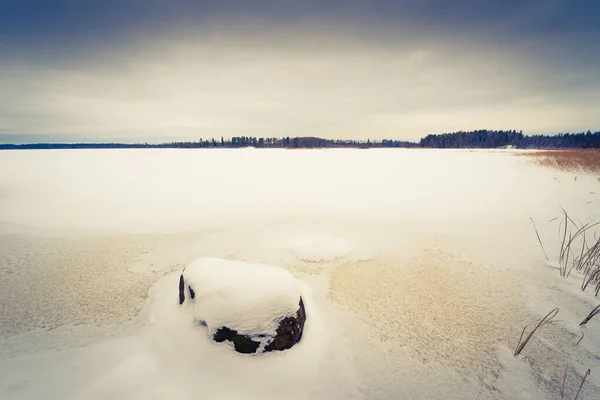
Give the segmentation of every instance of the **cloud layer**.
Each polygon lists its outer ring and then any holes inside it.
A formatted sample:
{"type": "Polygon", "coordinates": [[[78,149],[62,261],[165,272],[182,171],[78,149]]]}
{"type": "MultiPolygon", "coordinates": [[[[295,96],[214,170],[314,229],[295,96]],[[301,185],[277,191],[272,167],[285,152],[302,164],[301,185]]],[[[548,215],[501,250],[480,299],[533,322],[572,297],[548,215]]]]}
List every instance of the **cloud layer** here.
{"type": "Polygon", "coordinates": [[[539,1],[518,7],[515,2],[455,2],[427,1],[416,7],[405,2],[258,2],[251,7],[244,2],[164,2],[88,3],[64,1],[36,14],[27,10],[43,7],[36,2],[9,3],[0,14],[0,87],[4,88],[0,104],[0,141],[85,140],[161,141],[234,136],[324,136],[336,138],[389,138],[414,139],[431,132],[481,128],[522,129],[530,133],[586,130],[600,127],[600,74],[595,66],[600,57],[599,31],[588,18],[598,6],[591,2],[539,1]]]}

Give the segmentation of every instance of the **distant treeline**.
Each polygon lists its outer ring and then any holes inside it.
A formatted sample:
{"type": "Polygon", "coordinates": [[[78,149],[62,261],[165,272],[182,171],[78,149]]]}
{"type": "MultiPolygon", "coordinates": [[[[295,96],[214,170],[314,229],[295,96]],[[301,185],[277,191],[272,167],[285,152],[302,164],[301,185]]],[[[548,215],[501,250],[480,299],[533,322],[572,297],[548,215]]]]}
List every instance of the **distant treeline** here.
{"type": "Polygon", "coordinates": [[[395,147],[419,147],[417,143],[413,142],[393,140],[383,140],[379,141],[335,140],[312,137],[259,138],[241,136],[226,140],[222,138],[218,140],[214,139],[205,140],[201,139],[196,142],[172,142],[155,144],[143,143],[130,144],[126,143],[46,143],[24,144],[0,144],[0,149],[90,149],[113,148],[242,148],[246,147],[267,148],[296,148],[300,149],[319,148],[363,148],[384,147],[388,148],[395,147]]]}
{"type": "Polygon", "coordinates": [[[259,138],[253,137],[235,137],[226,140],[222,138],[218,140],[214,139],[205,140],[201,139],[196,142],[173,142],[156,144],[142,143],[131,144],[123,143],[46,143],[24,144],[0,144],[0,150],[35,149],[73,149],[136,148],[241,148],[245,147],[305,149],[316,148],[496,148],[509,147],[531,149],[590,148],[600,148],[600,132],[563,133],[556,135],[537,135],[529,136],[523,135],[522,131],[510,130],[476,130],[478,131],[459,132],[429,135],[416,142],[392,140],[368,140],[364,141],[350,140],[335,140],[312,137],[259,138]]]}
{"type": "Polygon", "coordinates": [[[590,131],[578,133],[561,133],[557,135],[535,135],[529,136],[523,135],[522,131],[518,132],[514,130],[505,131],[485,130],[476,130],[478,131],[447,133],[441,134],[429,135],[419,141],[419,147],[428,148],[497,148],[511,146],[516,148],[533,149],[587,148],[600,148],[600,132],[592,132],[590,131]]]}

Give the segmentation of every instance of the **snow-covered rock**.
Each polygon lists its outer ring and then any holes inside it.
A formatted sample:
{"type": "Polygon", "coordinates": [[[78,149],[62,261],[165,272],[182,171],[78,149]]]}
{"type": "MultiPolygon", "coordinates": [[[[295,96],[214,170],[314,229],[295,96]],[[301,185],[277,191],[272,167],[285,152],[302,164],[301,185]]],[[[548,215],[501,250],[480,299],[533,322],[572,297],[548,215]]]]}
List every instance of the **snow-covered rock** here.
{"type": "Polygon", "coordinates": [[[239,353],[257,353],[289,349],[301,340],[306,314],[301,294],[300,283],[286,270],[270,266],[213,258],[203,258],[190,263],[182,272],[179,284],[179,302],[185,306],[189,303],[193,308],[194,317],[199,324],[207,327],[210,337],[217,342],[230,342],[239,353]]]}

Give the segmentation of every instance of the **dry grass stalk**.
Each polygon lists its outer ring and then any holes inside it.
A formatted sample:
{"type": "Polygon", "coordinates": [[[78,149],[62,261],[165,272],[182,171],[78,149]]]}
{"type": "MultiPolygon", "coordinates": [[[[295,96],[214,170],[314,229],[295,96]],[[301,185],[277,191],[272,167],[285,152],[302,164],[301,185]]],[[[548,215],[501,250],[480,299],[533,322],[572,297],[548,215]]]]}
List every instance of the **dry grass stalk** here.
{"type": "Polygon", "coordinates": [[[596,283],[596,296],[600,288],[600,240],[596,240],[596,243],[585,252],[577,267],[584,275],[583,281],[581,287],[584,292],[590,283],[596,283]]]}
{"type": "Polygon", "coordinates": [[[566,379],[567,374],[568,366],[567,366],[564,373],[561,387],[560,392],[561,400],[564,400],[564,391],[566,379]]]}
{"type": "Polygon", "coordinates": [[[530,219],[534,227],[539,243],[543,251],[547,261],[549,260],[541,239],[539,233],[535,224],[532,218],[530,216],[530,219]]]}
{"type": "Polygon", "coordinates": [[[580,324],[580,326],[586,325],[592,318],[598,314],[600,314],[600,305],[599,305],[595,307],[588,315],[580,324]]]}
{"type": "MultiPolygon", "coordinates": [[[[581,383],[576,394],[574,398],[574,400],[578,400],[577,399],[585,382],[587,378],[591,373],[591,369],[588,369],[584,375],[582,379],[581,383]]],[[[564,392],[567,374],[568,366],[567,366],[564,373],[561,387],[560,392],[560,394],[561,400],[564,400],[565,390],[564,392]]]]}
{"type": "Polygon", "coordinates": [[[559,256],[559,269],[561,277],[568,277],[573,269],[575,269],[584,275],[581,289],[584,290],[591,284],[595,285],[595,291],[596,297],[600,292],[600,239],[594,234],[595,243],[590,247],[587,240],[587,232],[600,224],[600,222],[576,223],[561,206],[561,212],[564,216],[564,220],[559,227],[559,234],[562,238],[559,256]],[[582,249],[573,251],[579,241],[582,249]],[[575,233],[572,232],[571,227],[574,227],[575,233]],[[569,269],[569,261],[571,262],[569,269]]]}
{"type": "Polygon", "coordinates": [[[546,315],[529,334],[523,341],[523,338],[525,331],[530,324],[529,324],[524,327],[515,350],[514,357],[520,354],[538,328],[550,322],[557,314],[560,308],[555,308],[546,315]]]}
{"type": "MultiPolygon", "coordinates": [[[[563,238],[561,244],[560,254],[559,259],[560,273],[561,277],[565,277],[566,275],[566,262],[564,262],[564,255],[566,248],[567,250],[566,243],[566,238],[569,220],[568,214],[565,210],[561,208],[561,209],[564,214],[565,219],[564,224],[563,238]]],[[[560,232],[560,227],[559,230],[560,232]]]]}
{"type": "Polygon", "coordinates": [[[578,400],[577,399],[585,382],[587,378],[590,374],[591,373],[591,369],[588,369],[585,374],[583,378],[580,386],[574,399],[574,400],[578,400]]]}

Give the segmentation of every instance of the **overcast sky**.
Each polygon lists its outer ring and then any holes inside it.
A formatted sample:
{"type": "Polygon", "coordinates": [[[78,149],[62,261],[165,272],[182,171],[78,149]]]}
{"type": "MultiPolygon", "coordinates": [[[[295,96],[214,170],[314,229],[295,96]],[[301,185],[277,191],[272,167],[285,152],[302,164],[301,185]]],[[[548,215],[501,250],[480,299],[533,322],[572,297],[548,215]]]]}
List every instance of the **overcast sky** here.
{"type": "Polygon", "coordinates": [[[259,1],[237,0],[194,1],[188,0],[0,0],[0,142],[63,141],[136,141],[191,140],[237,136],[316,136],[336,138],[417,139],[425,134],[475,129],[522,129],[526,133],[551,133],[600,129],[600,1],[594,0],[395,0],[259,1]]]}

